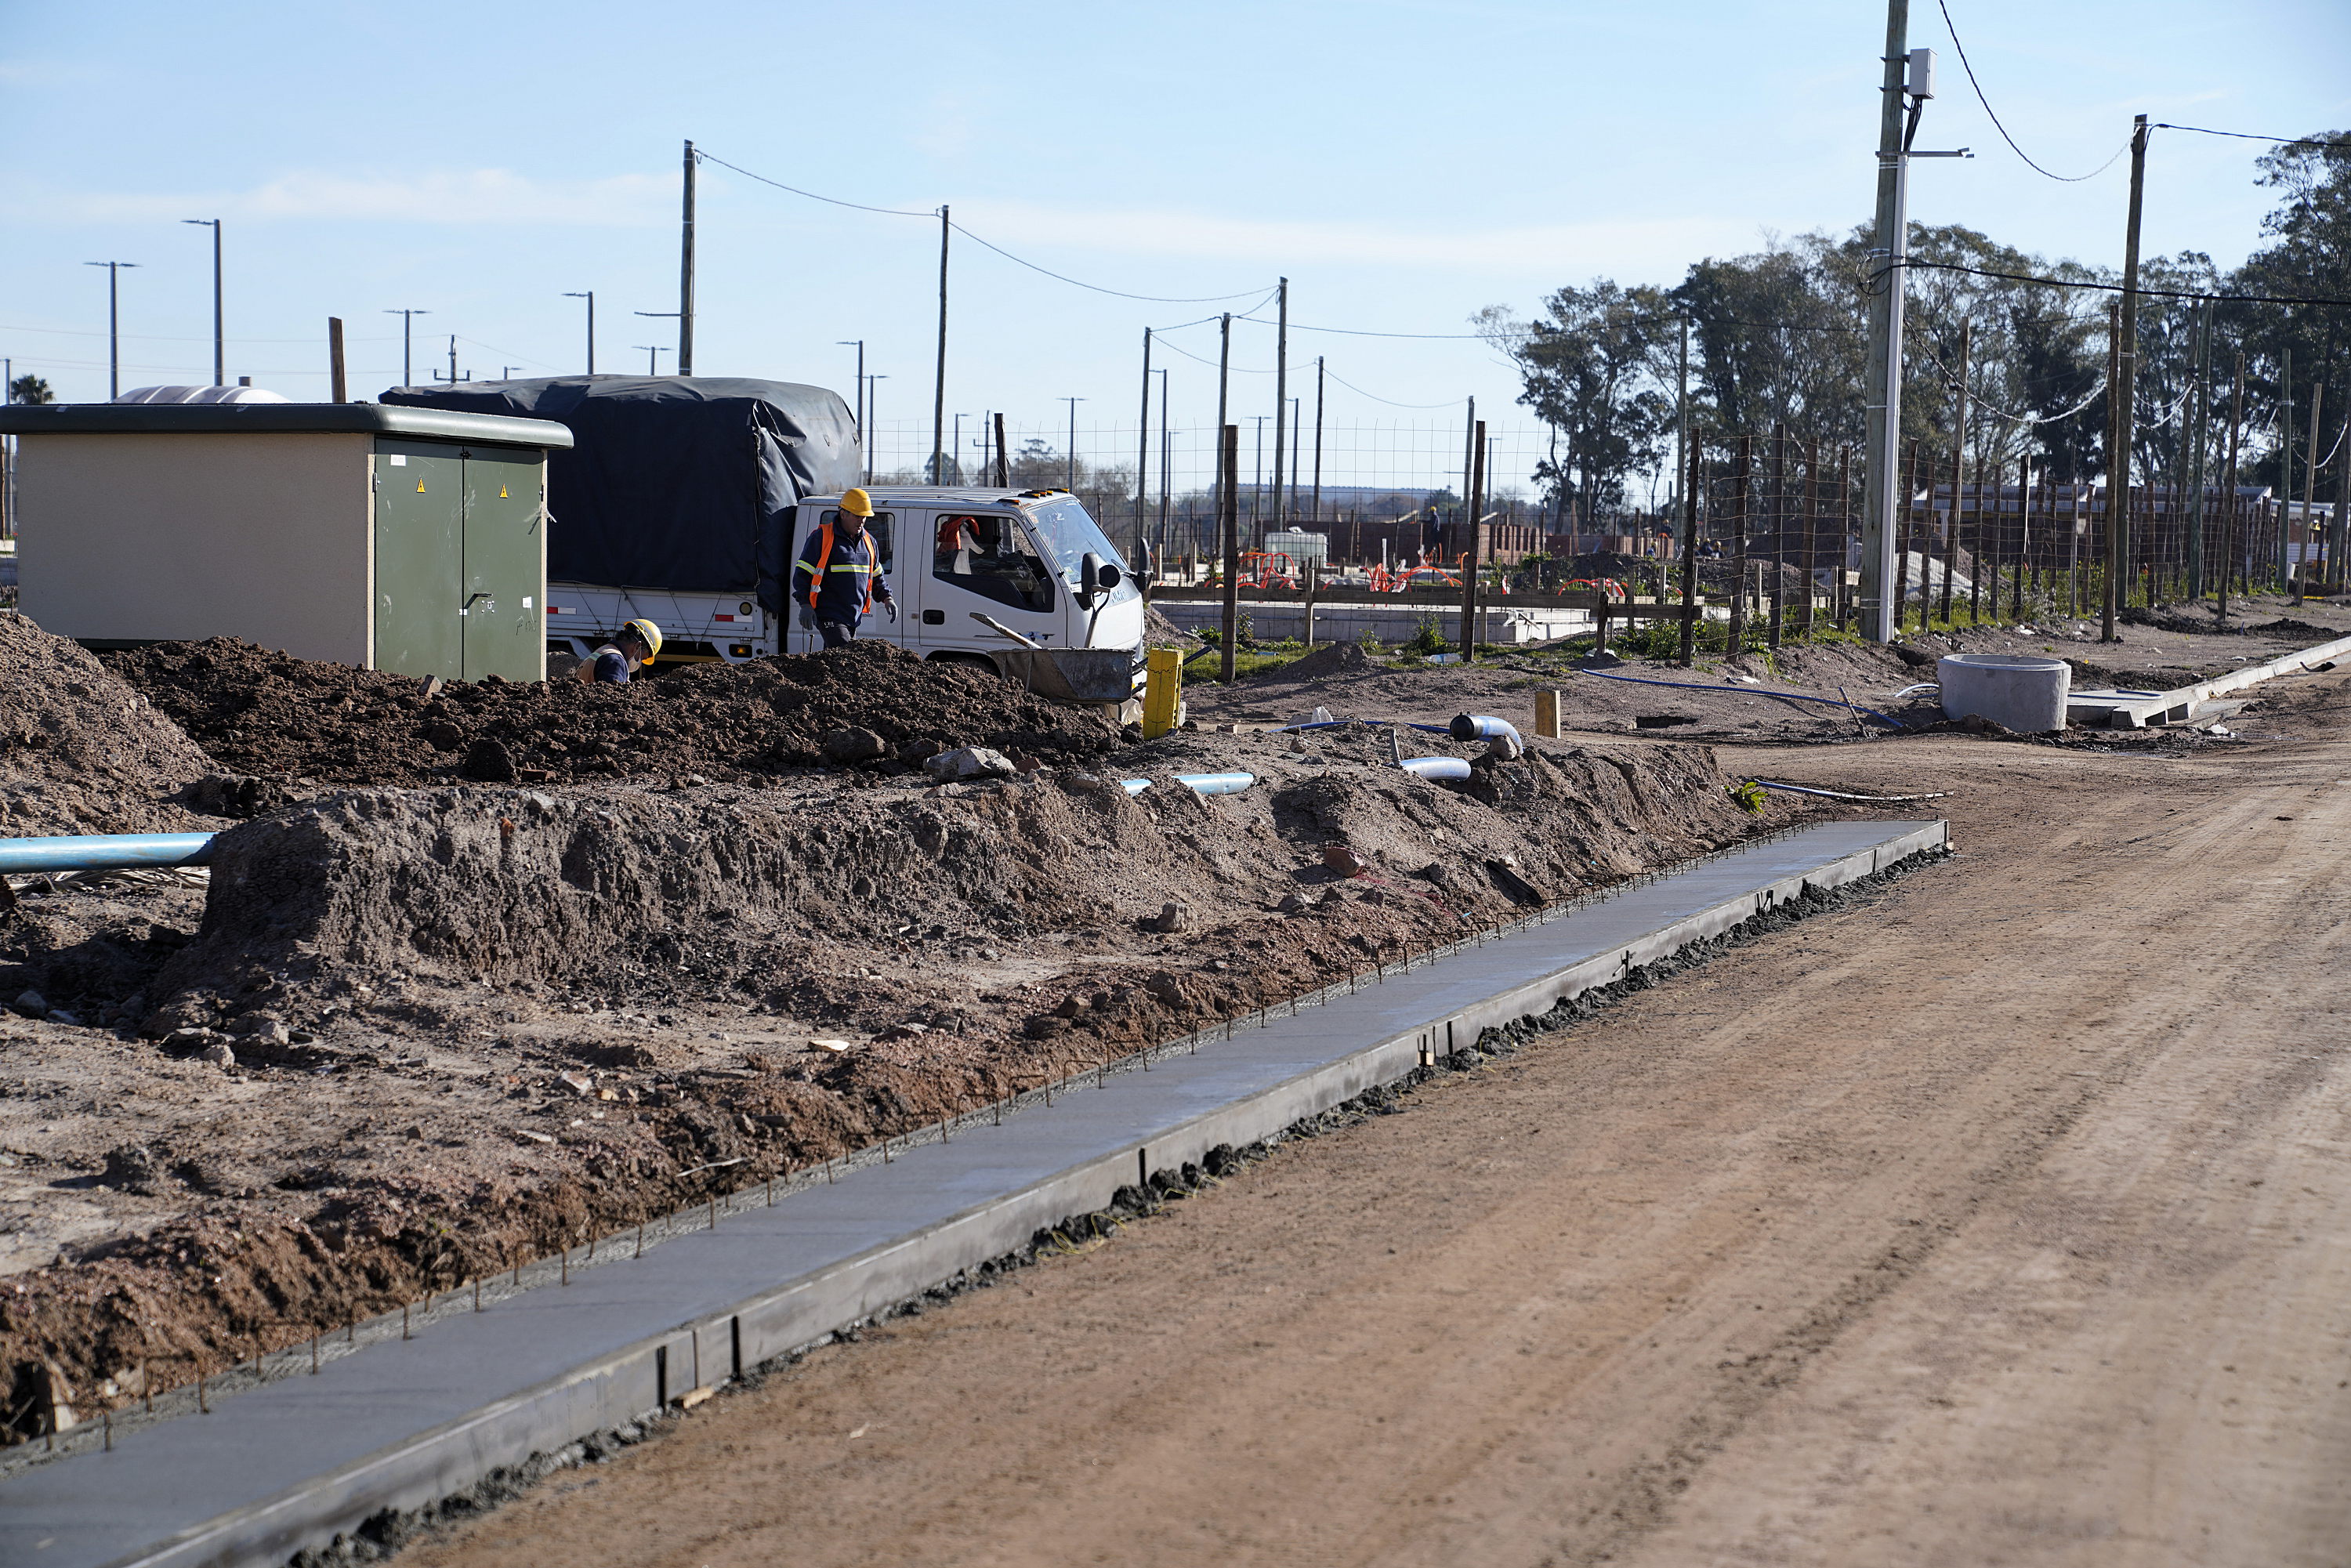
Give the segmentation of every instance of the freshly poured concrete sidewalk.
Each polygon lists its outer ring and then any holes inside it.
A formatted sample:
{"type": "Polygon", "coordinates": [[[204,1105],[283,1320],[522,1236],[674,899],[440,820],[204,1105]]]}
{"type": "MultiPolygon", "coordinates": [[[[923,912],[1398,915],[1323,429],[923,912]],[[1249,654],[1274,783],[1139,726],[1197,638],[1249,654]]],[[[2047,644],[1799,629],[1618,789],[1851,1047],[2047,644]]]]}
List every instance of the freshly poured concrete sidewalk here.
{"type": "Polygon", "coordinates": [[[1243,1145],[1408,1072],[1423,1058],[1657,959],[1802,891],[1853,881],[1946,842],[1943,822],[1828,823],[1726,855],[1288,1015],[1082,1087],[990,1126],[977,1124],[767,1207],[730,1211],[710,1228],[499,1302],[215,1404],[214,1411],[120,1435],[114,1452],[78,1452],[0,1485],[0,1563],[81,1567],[274,1563],[387,1509],[413,1509],[467,1487],[489,1471],[612,1427],[813,1341],[1026,1242],[1038,1228],[1105,1206],[1117,1187],[1225,1145],[1243,1145]]]}

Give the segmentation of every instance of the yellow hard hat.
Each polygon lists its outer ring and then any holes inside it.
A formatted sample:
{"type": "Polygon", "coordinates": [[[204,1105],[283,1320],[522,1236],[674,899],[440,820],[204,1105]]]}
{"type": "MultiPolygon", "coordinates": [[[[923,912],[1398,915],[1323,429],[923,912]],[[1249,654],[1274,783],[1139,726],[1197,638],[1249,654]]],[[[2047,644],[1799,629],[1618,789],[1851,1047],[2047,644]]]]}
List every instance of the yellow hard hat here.
{"type": "Polygon", "coordinates": [[[635,633],[646,649],[646,656],[649,661],[658,654],[663,645],[663,635],[659,628],[648,619],[639,618],[626,622],[622,631],[635,633]]]}
{"type": "Polygon", "coordinates": [[[853,486],[844,491],[841,498],[839,509],[844,513],[863,517],[871,517],[874,512],[870,497],[864,489],[853,486]]]}

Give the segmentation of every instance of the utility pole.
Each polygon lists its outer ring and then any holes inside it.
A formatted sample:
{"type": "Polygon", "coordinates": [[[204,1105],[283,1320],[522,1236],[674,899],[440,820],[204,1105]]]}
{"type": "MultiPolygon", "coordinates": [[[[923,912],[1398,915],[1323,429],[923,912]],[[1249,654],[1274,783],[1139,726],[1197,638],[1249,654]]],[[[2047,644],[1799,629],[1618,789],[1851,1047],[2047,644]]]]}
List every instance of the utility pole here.
{"type": "Polygon", "coordinates": [[[2106,530],[2106,585],[2103,606],[2102,642],[2114,643],[2124,574],[2124,528],[2129,486],[2131,440],[2134,429],[2133,395],[2135,383],[2137,284],[2146,150],[2148,137],[2148,120],[2143,115],[2135,116],[2123,284],[2115,354],[2116,380],[2110,389],[2110,436],[2106,530]]]}
{"type": "Polygon", "coordinates": [[[1317,356],[1317,416],[1315,431],[1311,508],[1314,524],[1320,525],[1321,517],[1321,499],[1324,413],[1324,363],[1322,356],[1317,356]]]}
{"type": "Polygon", "coordinates": [[[944,415],[945,412],[944,382],[947,340],[949,236],[951,228],[948,205],[943,204],[939,211],[941,225],[938,329],[935,374],[934,437],[931,468],[933,484],[941,483],[940,474],[943,459],[944,415]]]}
{"type": "Polygon", "coordinates": [[[187,225],[210,227],[213,231],[214,356],[213,385],[226,385],[225,364],[225,330],[223,285],[222,221],[216,218],[210,220],[181,220],[187,225]]]}
{"type": "Polygon", "coordinates": [[[1867,365],[1865,514],[1859,624],[1864,640],[1884,643],[1896,637],[1905,586],[1896,577],[1896,551],[1901,483],[1900,430],[1903,384],[1902,361],[1907,282],[1907,180],[1909,159],[1916,156],[1965,156],[1967,150],[1938,154],[1917,153],[1911,147],[1924,103],[1933,97],[1933,50],[1907,48],[1907,0],[1888,0],[1882,89],[1876,213],[1870,259],[1876,271],[1867,365]]]}
{"type": "Polygon", "coordinates": [[[1220,645],[1220,681],[1228,687],[1235,681],[1238,622],[1238,584],[1240,556],[1238,503],[1238,425],[1228,423],[1220,426],[1218,513],[1223,559],[1223,595],[1220,645]]]}
{"type": "Polygon", "coordinates": [[[1142,559],[1146,523],[1146,476],[1148,473],[1152,367],[1151,357],[1153,333],[1150,328],[1144,329],[1141,403],[1138,423],[1138,459],[1134,480],[1135,493],[1135,554],[1131,559],[1142,559]]]}
{"type": "Polygon", "coordinates": [[[1465,538],[1459,554],[1463,592],[1462,612],[1459,637],[1461,659],[1466,663],[1475,662],[1479,614],[1478,574],[1480,563],[1479,515],[1481,510],[1486,470],[1487,437],[1484,423],[1473,423],[1471,434],[1472,454],[1466,486],[1465,538]]]}
{"type": "Polygon", "coordinates": [[[592,376],[595,372],[595,298],[594,290],[577,292],[566,292],[563,297],[583,298],[586,302],[586,374],[592,376]]]}
{"type": "Polygon", "coordinates": [[[109,271],[110,402],[120,395],[119,322],[119,270],[136,267],[141,264],[113,261],[86,263],[94,267],[105,267],[109,271]]]}
{"type": "Polygon", "coordinates": [[[855,397],[856,406],[853,412],[853,419],[862,451],[864,447],[866,425],[865,397],[866,385],[864,340],[836,340],[836,346],[852,346],[857,350],[856,365],[855,397]]]}
{"type": "Polygon", "coordinates": [[[640,350],[649,352],[648,378],[657,377],[657,357],[659,352],[669,350],[658,346],[638,345],[632,347],[640,350]]]}
{"type": "MultiPolygon", "coordinates": [[[[1226,428],[1228,417],[1229,358],[1231,313],[1224,313],[1220,319],[1220,331],[1217,415],[1217,429],[1220,432],[1226,428]]],[[[1216,472],[1216,493],[1220,497],[1226,476],[1221,465],[1225,460],[1220,436],[1217,461],[1220,465],[1216,472]]]]}
{"type": "Polygon", "coordinates": [[[2192,601],[2200,600],[2204,592],[2204,520],[2207,503],[2206,467],[2210,395],[2210,347],[2213,301],[2206,300],[2198,324],[2192,402],[2193,419],[2185,435],[2190,440],[2189,507],[2187,540],[2189,595],[2192,601]]]}
{"type": "Polygon", "coordinates": [[[405,308],[402,309],[386,309],[383,313],[403,315],[403,365],[402,383],[404,387],[413,384],[413,319],[415,315],[431,314],[429,310],[405,308]]]}
{"type": "Polygon", "coordinates": [[[1068,448],[1065,456],[1065,487],[1074,494],[1075,488],[1077,461],[1075,451],[1075,411],[1077,403],[1088,400],[1082,397],[1065,397],[1061,400],[1069,405],[1068,448]]]}
{"type": "Polygon", "coordinates": [[[1680,322],[1677,370],[1676,469],[1676,485],[1677,499],[1687,471],[1688,422],[1687,387],[1689,337],[1689,322],[1685,319],[1680,322]]]}
{"type": "Polygon", "coordinates": [[[2221,561],[2216,614],[2220,621],[2226,622],[2229,582],[2239,552],[2234,538],[2234,524],[2238,512],[2239,444],[2242,418],[2245,376],[2245,359],[2241,351],[2237,354],[2230,429],[2226,454],[2221,561]]]}
{"type": "Polygon", "coordinates": [[[2292,362],[2291,348],[2282,350],[2276,427],[2278,431],[2278,523],[2275,563],[2281,590],[2291,574],[2288,518],[2292,498],[2292,473],[2294,422],[2291,371],[2292,362]]]}
{"type": "Polygon", "coordinates": [[[1273,470],[1274,527],[1281,526],[1284,510],[1282,504],[1284,482],[1285,434],[1289,411],[1286,390],[1287,331],[1287,277],[1278,279],[1278,317],[1275,422],[1276,425],[1273,470]]]}
{"type": "Polygon", "coordinates": [[[683,169],[680,308],[676,314],[680,322],[676,372],[683,378],[693,374],[695,271],[695,239],[697,154],[690,139],[684,142],[683,169]]]}
{"type": "MultiPolygon", "coordinates": [[[[1947,625],[1951,622],[1952,568],[1956,564],[1962,486],[1964,481],[1965,449],[1970,416],[1970,368],[1972,326],[1963,322],[1959,357],[1958,395],[1954,427],[1949,507],[1946,515],[1945,576],[1939,596],[1939,612],[1947,625]]],[[[1922,606],[1926,603],[1927,591],[1922,559],[1922,606]]],[[[1980,563],[1971,560],[1971,573],[1980,574],[1980,563]]],[[[1931,492],[1928,503],[1931,516],[1931,492]]],[[[1928,618],[1922,613],[1922,625],[1928,618]]]]}
{"type": "Polygon", "coordinates": [[[330,401],[337,403],[348,402],[343,320],[340,318],[329,318],[328,322],[329,361],[330,401]]]}

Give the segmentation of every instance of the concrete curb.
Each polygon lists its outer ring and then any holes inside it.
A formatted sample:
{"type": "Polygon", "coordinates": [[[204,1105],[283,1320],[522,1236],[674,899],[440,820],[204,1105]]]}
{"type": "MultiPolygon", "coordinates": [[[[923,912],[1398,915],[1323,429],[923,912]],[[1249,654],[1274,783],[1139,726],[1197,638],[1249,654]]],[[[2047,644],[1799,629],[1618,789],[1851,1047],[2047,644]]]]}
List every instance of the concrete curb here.
{"type": "Polygon", "coordinates": [[[110,1453],[78,1452],[0,1484],[0,1562],[88,1568],[212,1568],[282,1561],[386,1511],[417,1510],[516,1466],[799,1349],[1027,1243],[1038,1229],[1108,1206],[1116,1188],[1228,1145],[1243,1146],[1408,1073],[1424,1060],[1712,936],[1804,892],[1861,879],[1949,842],[1945,822],[1828,823],[1708,861],[1555,920],[1528,927],[1138,1071],[959,1134],[671,1241],[643,1260],[614,1262],[438,1323],[412,1342],[392,1340],[184,1417],[126,1435],[110,1453]]]}

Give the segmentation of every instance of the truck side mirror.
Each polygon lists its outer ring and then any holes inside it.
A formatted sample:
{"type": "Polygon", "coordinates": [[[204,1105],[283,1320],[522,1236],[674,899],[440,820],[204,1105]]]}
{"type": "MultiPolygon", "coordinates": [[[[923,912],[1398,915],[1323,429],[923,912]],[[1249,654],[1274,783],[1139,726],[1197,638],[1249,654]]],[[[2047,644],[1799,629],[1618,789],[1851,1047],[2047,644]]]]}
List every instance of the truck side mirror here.
{"type": "Polygon", "coordinates": [[[1081,607],[1092,610],[1102,587],[1101,578],[1106,570],[1112,570],[1097,553],[1089,551],[1082,555],[1075,588],[1076,597],[1081,607]]]}
{"type": "Polygon", "coordinates": [[[1095,581],[1098,588],[1105,591],[1114,590],[1123,579],[1123,575],[1117,564],[1103,562],[1097,567],[1095,581]]]}

